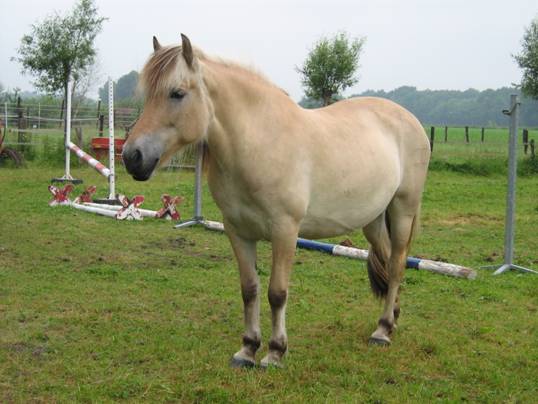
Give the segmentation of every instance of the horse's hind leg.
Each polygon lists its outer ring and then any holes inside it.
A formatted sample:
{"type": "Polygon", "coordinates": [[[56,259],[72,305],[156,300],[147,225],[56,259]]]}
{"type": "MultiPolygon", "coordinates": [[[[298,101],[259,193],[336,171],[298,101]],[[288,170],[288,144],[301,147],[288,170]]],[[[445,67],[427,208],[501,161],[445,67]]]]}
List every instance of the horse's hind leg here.
{"type": "Polygon", "coordinates": [[[231,367],[253,367],[255,364],[255,354],[261,344],[261,337],[259,311],[260,310],[259,287],[259,278],[256,271],[256,241],[246,240],[236,235],[227,226],[227,233],[237,260],[240,274],[241,289],[244,306],[244,314],[245,332],[242,339],[243,345],[241,349],[233,355],[231,362],[231,367]]]}
{"type": "MultiPolygon", "coordinates": [[[[371,343],[381,344],[385,345],[390,344],[390,336],[395,326],[396,320],[399,314],[399,290],[401,281],[403,277],[407,255],[415,223],[418,213],[420,201],[415,198],[409,198],[404,195],[400,196],[396,195],[386,211],[387,218],[385,227],[390,244],[390,254],[387,261],[383,264],[385,271],[380,270],[376,267],[378,274],[384,274],[384,276],[379,275],[379,282],[380,284],[378,296],[384,296],[385,300],[384,311],[378,323],[378,327],[369,339],[371,343]]],[[[375,292],[374,283],[372,286],[375,292]]],[[[374,243],[373,247],[375,251],[374,243]]]]}

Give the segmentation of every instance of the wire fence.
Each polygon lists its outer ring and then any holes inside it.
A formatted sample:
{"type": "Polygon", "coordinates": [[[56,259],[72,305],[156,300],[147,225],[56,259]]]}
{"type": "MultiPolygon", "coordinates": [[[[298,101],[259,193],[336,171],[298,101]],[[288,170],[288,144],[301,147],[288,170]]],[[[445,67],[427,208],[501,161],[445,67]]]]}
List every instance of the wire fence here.
{"type": "MultiPolygon", "coordinates": [[[[509,128],[487,127],[475,127],[465,126],[459,127],[437,126],[431,126],[425,128],[430,140],[430,144],[432,149],[432,154],[438,157],[449,158],[479,155],[484,158],[494,158],[507,156],[508,148],[509,128]]],[[[518,146],[518,151],[520,158],[526,155],[535,156],[535,145],[538,141],[538,129],[534,128],[520,128],[517,136],[518,146]]]]}
{"type": "MultiPolygon", "coordinates": [[[[462,127],[432,126],[424,128],[429,137],[432,154],[430,165],[430,170],[446,170],[479,175],[506,174],[508,165],[508,150],[509,128],[475,127],[466,126],[462,127]]],[[[518,170],[520,174],[529,175],[538,174],[538,160],[536,156],[536,145],[538,141],[538,128],[522,128],[518,130],[517,141],[517,157],[520,162],[518,170]]]]}
{"type": "MultiPolygon", "coordinates": [[[[65,112],[62,104],[53,105],[49,104],[25,104],[19,99],[17,103],[3,103],[0,116],[1,144],[5,147],[9,147],[18,151],[25,161],[38,161],[62,163],[64,154],[64,138],[65,112]]],[[[104,155],[102,150],[96,148],[92,139],[108,136],[109,126],[108,105],[99,103],[96,107],[80,106],[75,105],[72,111],[71,125],[74,143],[95,157],[100,157],[104,155]]],[[[119,139],[128,137],[130,130],[138,118],[141,110],[134,108],[115,107],[114,112],[114,125],[115,137],[119,139]]],[[[173,157],[167,167],[171,169],[181,167],[194,168],[195,154],[193,150],[188,149],[173,157]]]]}
{"type": "MultiPolygon", "coordinates": [[[[20,101],[16,103],[5,103],[3,106],[2,117],[3,125],[11,129],[26,130],[52,129],[63,128],[64,122],[64,110],[63,105],[37,104],[24,104],[20,101]]],[[[103,126],[108,124],[108,106],[105,104],[98,103],[98,107],[94,108],[85,106],[75,106],[72,111],[72,121],[73,125],[79,125],[93,124],[97,129],[102,122],[103,126]]],[[[132,125],[140,113],[139,109],[133,108],[118,107],[114,109],[114,126],[117,128],[127,128],[132,125]]]]}
{"type": "MultiPolygon", "coordinates": [[[[2,107],[0,125],[4,134],[4,146],[13,147],[28,160],[63,161],[64,110],[62,104],[23,103],[19,98],[18,103],[5,103],[2,107]]],[[[449,165],[481,161],[494,162],[499,166],[505,165],[508,153],[508,128],[463,126],[459,127],[437,126],[426,126],[425,130],[429,137],[432,150],[432,160],[434,164],[449,165]]],[[[72,125],[75,143],[95,156],[99,153],[92,149],[92,138],[108,136],[108,106],[99,102],[95,106],[75,105],[72,111],[72,125]]],[[[117,107],[114,111],[114,130],[117,138],[126,137],[140,114],[140,109],[117,107]]],[[[518,135],[518,159],[535,159],[535,146],[538,141],[538,128],[522,128],[518,135]]],[[[169,164],[170,168],[184,166],[193,167],[195,160],[195,150],[189,150],[174,157],[169,164]]]]}

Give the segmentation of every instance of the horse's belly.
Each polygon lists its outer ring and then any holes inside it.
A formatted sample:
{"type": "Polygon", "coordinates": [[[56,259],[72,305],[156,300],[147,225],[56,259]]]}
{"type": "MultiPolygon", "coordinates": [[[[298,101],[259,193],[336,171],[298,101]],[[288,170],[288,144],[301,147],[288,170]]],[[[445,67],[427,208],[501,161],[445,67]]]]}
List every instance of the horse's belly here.
{"type": "Polygon", "coordinates": [[[341,181],[340,185],[326,186],[320,186],[312,189],[310,204],[300,227],[300,236],[308,238],[318,238],[331,237],[349,233],[362,228],[371,222],[386,210],[398,187],[399,179],[398,175],[384,176],[383,181],[370,180],[364,181],[359,178],[356,182],[350,181],[341,181]]]}
{"type": "Polygon", "coordinates": [[[390,201],[392,196],[386,196],[366,201],[356,200],[354,204],[344,204],[340,201],[336,201],[329,206],[322,208],[313,208],[311,212],[307,213],[301,224],[300,231],[300,236],[307,238],[320,238],[331,237],[349,233],[362,228],[379,216],[386,208],[390,201]]]}

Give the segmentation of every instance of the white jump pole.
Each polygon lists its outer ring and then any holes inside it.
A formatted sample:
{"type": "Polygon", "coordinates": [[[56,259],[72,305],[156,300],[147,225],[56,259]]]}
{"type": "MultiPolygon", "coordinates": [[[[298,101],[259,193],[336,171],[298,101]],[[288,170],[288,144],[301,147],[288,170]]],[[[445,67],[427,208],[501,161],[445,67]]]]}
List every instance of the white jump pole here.
{"type": "Polygon", "coordinates": [[[108,79],[108,95],[109,117],[109,165],[110,175],[108,176],[109,188],[109,199],[113,201],[116,197],[115,188],[115,151],[114,128],[114,102],[113,85],[113,81],[110,76],[108,79]]]}
{"type": "Polygon", "coordinates": [[[71,203],[70,206],[76,209],[101,215],[115,218],[117,213],[117,211],[115,210],[105,209],[93,206],[87,206],[84,204],[71,203]]]}
{"type": "Polygon", "coordinates": [[[85,152],[72,142],[69,142],[66,147],[68,152],[73,151],[79,158],[83,160],[97,171],[102,175],[107,178],[109,178],[113,175],[112,171],[90,155],[85,152]]]}
{"type": "MultiPolygon", "coordinates": [[[[107,210],[113,211],[117,212],[123,208],[123,206],[117,205],[111,205],[92,203],[85,203],[82,205],[89,207],[97,208],[107,210]]],[[[156,211],[146,209],[138,208],[138,211],[140,211],[141,215],[145,217],[156,217],[156,216],[158,212],[156,211]]]]}
{"type": "MultiPolygon", "coordinates": [[[[475,279],[477,274],[474,270],[459,265],[429,260],[413,257],[407,257],[406,264],[406,268],[422,270],[444,275],[469,279],[475,279]]],[[[298,248],[313,250],[337,256],[341,256],[364,261],[368,259],[368,250],[360,249],[353,247],[349,247],[311,240],[298,238],[297,243],[298,248]]],[[[214,221],[204,220],[202,223],[207,229],[224,232],[224,227],[222,223],[214,221]]]]}

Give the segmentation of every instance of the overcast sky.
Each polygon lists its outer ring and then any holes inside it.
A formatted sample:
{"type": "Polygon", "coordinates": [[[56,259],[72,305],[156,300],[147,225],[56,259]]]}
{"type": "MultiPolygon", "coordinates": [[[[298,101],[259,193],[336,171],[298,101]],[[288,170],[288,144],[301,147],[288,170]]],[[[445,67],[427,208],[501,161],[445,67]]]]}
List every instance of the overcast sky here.
{"type": "MultiPolygon", "coordinates": [[[[370,89],[390,90],[403,85],[415,86],[421,89],[483,89],[507,86],[520,80],[521,73],[510,55],[519,52],[524,29],[538,13],[538,0],[347,0],[288,0],[232,0],[228,1],[206,0],[153,0],[149,1],[127,0],[96,0],[100,13],[108,19],[97,39],[100,70],[99,86],[109,75],[116,79],[134,69],[139,70],[152,50],[151,39],[155,34],[162,44],[178,43],[181,31],[189,36],[193,44],[212,54],[236,60],[254,66],[299,101],[303,94],[295,67],[301,64],[312,45],[319,37],[345,30],[353,36],[367,37],[361,60],[360,82],[345,93],[351,94],[370,89]]],[[[21,75],[19,65],[9,59],[15,55],[22,36],[30,31],[30,25],[57,11],[63,14],[73,6],[75,0],[0,0],[0,82],[7,88],[19,87],[26,91],[32,89],[31,77],[21,75]]]]}

